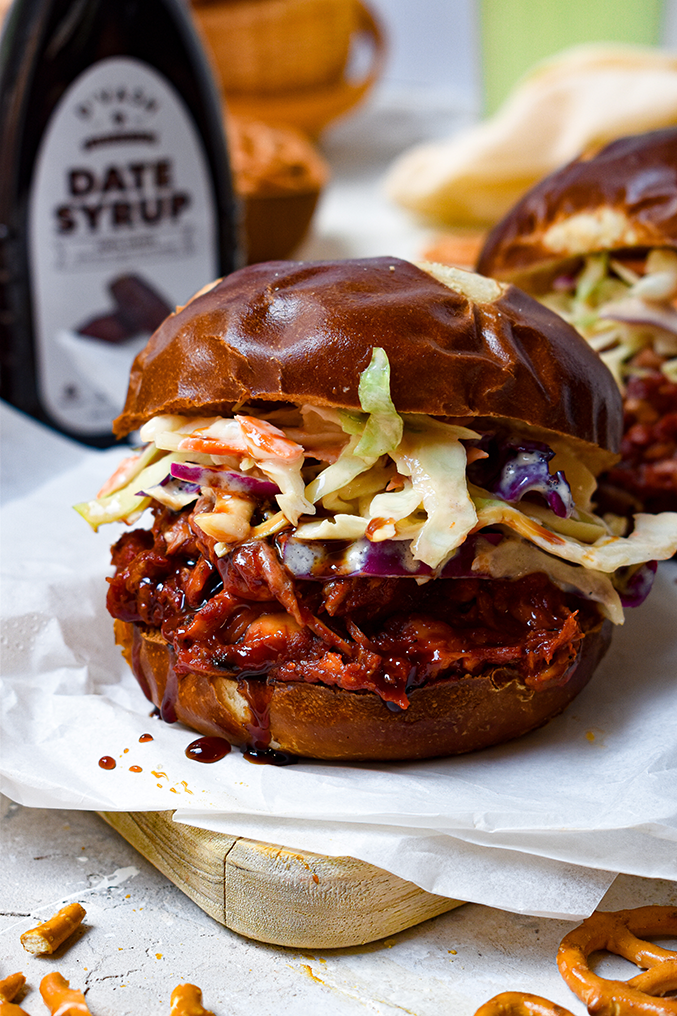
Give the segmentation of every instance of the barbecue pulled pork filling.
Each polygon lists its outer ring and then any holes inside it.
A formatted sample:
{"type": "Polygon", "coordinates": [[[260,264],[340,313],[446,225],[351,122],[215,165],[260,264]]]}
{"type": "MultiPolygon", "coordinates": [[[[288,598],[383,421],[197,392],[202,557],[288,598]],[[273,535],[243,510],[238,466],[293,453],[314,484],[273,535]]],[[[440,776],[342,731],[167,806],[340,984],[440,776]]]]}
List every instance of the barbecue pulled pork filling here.
{"type": "Polygon", "coordinates": [[[659,512],[674,510],[677,503],[677,382],[666,376],[661,369],[667,361],[647,347],[633,358],[630,366],[638,372],[629,377],[625,390],[624,407],[624,423],[620,462],[602,477],[596,497],[599,513],[610,512],[620,515],[630,515],[638,511],[659,512]]]}
{"type": "Polygon", "coordinates": [[[122,463],[94,500],[75,506],[95,529],[106,521],[132,523],[150,508],[154,515],[153,529],[128,532],[115,544],[108,607],[113,617],[162,636],[171,649],[173,673],[317,683],[376,694],[396,707],[407,708],[409,690],[428,682],[480,675],[501,683],[518,677],[531,688],[564,683],[573,672],[581,639],[603,618],[623,624],[623,606],[636,606],[648,595],[657,560],[671,556],[677,547],[677,514],[639,515],[627,536],[593,510],[595,476],[576,452],[554,433],[551,445],[500,420],[453,420],[396,412],[389,391],[389,365],[384,351],[376,347],[359,385],[362,413],[312,405],[242,407],[233,417],[156,416],[139,433],[145,447],[122,463]]]}
{"type": "Polygon", "coordinates": [[[213,676],[258,676],[278,681],[322,683],[349,690],[375,692],[394,708],[407,708],[410,690],[433,681],[504,670],[506,681],[517,673],[526,685],[537,688],[566,682],[574,667],[581,638],[600,619],[597,605],[560,590],[543,573],[535,572],[515,581],[483,578],[440,579],[419,583],[413,578],[340,577],[322,581],[298,580],[286,570],[274,539],[247,540],[225,556],[216,556],[215,542],[194,523],[199,504],[178,512],[155,506],[153,528],[126,532],[112,548],[115,575],[109,582],[107,606],[112,616],[145,629],[159,629],[175,653],[174,669],[178,677],[190,672],[213,676]]]}

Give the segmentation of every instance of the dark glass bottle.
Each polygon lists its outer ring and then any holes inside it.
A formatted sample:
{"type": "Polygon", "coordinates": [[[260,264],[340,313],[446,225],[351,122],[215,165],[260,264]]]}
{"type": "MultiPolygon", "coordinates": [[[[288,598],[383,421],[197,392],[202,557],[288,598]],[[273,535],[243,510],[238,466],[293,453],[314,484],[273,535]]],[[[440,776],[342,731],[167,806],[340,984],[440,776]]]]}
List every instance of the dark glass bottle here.
{"type": "Polygon", "coordinates": [[[220,101],[184,0],[16,0],[8,15],[0,46],[0,302],[1,354],[0,395],[18,408],[88,444],[104,446],[113,442],[110,425],[122,406],[131,359],[165,315],[210,280],[238,267],[233,202],[220,101]]]}

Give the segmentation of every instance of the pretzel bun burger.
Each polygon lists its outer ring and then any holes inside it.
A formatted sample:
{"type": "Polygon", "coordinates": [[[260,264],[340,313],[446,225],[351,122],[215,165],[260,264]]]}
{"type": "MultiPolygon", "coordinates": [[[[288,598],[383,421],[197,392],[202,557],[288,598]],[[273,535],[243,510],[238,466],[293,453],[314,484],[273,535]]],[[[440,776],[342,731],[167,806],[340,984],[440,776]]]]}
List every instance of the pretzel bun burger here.
{"type": "Polygon", "coordinates": [[[492,231],[478,260],[478,272],[519,285],[573,324],[611,369],[623,394],[625,418],[620,461],[600,481],[598,505],[602,509],[629,515],[639,510],[677,511],[677,126],[617,140],[590,157],[582,156],[555,172],[529,191],[492,231]]]}
{"type": "Polygon", "coordinates": [[[623,623],[623,605],[638,602],[650,587],[651,559],[670,556],[677,546],[677,525],[641,517],[629,538],[619,538],[593,510],[595,475],[615,461],[621,421],[619,391],[608,370],[572,327],[517,289],[466,272],[387,258],[318,263],[274,262],[249,266],[208,287],[163,323],[133,364],[126,406],[114,426],[120,436],[140,429],[142,449],[123,464],[96,500],[77,507],[94,527],[117,518],[130,522],[150,508],[152,527],[127,530],[114,546],[107,606],[116,621],[117,640],[146,694],[166,718],[274,759],[277,753],[343,761],[413,759],[470,751],[520,736],[558,714],[588,682],[609,641],[611,622],[623,623]]]}

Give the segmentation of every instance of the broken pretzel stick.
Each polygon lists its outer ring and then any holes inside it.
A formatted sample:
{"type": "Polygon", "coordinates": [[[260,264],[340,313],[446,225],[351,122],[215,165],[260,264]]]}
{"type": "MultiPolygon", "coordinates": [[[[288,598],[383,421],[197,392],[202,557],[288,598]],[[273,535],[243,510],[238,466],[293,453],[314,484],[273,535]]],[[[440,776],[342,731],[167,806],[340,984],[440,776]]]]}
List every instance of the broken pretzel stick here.
{"type": "Polygon", "coordinates": [[[25,976],[19,972],[0,980],[0,1002],[11,1002],[25,983],[25,976]]]}
{"type": "Polygon", "coordinates": [[[76,931],[85,916],[86,912],[80,904],[74,903],[64,907],[48,921],[26,932],[20,936],[20,940],[25,950],[33,955],[46,955],[52,953],[76,931]]]}
{"type": "Polygon", "coordinates": [[[12,1001],[26,982],[23,973],[16,973],[0,980],[0,1016],[27,1016],[24,1010],[17,1004],[12,1001]]]}
{"type": "Polygon", "coordinates": [[[28,1016],[27,1012],[19,1006],[17,1006],[15,1002],[0,1002],[0,1016],[28,1016]]]}
{"type": "Polygon", "coordinates": [[[59,972],[54,972],[45,976],[40,983],[40,993],[52,1016],[91,1016],[82,992],[76,989],[71,989],[67,980],[59,972]]]}
{"type": "Polygon", "coordinates": [[[173,991],[170,998],[171,1006],[170,1012],[171,1016],[214,1016],[214,1014],[203,1007],[202,1002],[202,993],[200,988],[194,985],[187,983],[176,987],[173,991]]]}
{"type": "Polygon", "coordinates": [[[28,1016],[25,1010],[13,1002],[9,1001],[0,1001],[0,1016],[28,1016]]]}
{"type": "Polygon", "coordinates": [[[499,994],[480,1007],[474,1016],[574,1016],[570,1011],[540,996],[512,991],[508,991],[499,994]]]}

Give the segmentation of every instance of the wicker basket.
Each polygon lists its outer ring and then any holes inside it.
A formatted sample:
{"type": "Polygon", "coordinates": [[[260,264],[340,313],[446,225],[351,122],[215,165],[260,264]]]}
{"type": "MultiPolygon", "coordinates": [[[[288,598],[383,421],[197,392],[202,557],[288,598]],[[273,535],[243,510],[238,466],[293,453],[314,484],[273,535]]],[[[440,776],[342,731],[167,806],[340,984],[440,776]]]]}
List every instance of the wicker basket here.
{"type": "Polygon", "coordinates": [[[273,123],[290,123],[312,134],[317,134],[326,123],[350,109],[365,96],[380,74],[385,53],[383,33],[372,14],[359,0],[194,0],[195,17],[212,52],[229,109],[234,113],[273,123]],[[358,36],[367,39],[370,49],[370,65],[359,80],[351,80],[349,69],[351,48],[358,36]]]}

